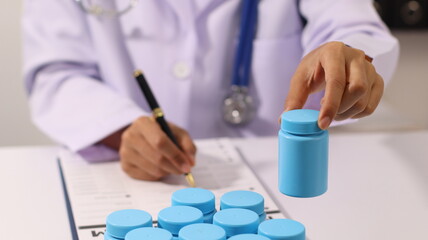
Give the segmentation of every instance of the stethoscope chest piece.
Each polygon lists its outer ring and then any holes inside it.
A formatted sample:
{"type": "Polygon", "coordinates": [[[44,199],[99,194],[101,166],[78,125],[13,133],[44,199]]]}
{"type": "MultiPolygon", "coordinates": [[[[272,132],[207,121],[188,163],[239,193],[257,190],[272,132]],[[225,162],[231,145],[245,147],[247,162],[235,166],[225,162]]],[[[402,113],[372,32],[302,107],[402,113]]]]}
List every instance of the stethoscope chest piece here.
{"type": "Polygon", "coordinates": [[[234,85],[231,88],[231,92],[226,97],[223,102],[223,117],[225,122],[235,126],[244,125],[252,120],[254,116],[255,110],[254,104],[251,96],[249,96],[247,87],[234,85]]]}

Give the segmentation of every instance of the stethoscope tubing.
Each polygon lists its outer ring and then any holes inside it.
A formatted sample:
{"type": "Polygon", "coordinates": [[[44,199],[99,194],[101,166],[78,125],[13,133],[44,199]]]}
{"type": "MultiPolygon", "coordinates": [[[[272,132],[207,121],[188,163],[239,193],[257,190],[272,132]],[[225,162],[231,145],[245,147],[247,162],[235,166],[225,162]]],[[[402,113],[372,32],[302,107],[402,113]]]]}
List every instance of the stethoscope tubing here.
{"type": "Polygon", "coordinates": [[[258,4],[258,0],[244,0],[243,3],[240,26],[240,31],[237,49],[235,59],[232,80],[232,85],[248,87],[249,83],[251,67],[252,52],[253,46],[253,41],[256,30],[258,10],[257,6],[258,4]]]}

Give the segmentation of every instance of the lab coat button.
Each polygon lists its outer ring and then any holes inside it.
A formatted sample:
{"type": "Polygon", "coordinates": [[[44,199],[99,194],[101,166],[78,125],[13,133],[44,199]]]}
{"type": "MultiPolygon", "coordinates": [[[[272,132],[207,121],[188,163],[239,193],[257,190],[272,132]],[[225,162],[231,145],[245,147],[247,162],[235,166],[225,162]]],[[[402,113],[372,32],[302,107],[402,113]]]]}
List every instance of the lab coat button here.
{"type": "Polygon", "coordinates": [[[188,77],[190,74],[190,68],[187,63],[182,62],[178,62],[174,65],[173,70],[173,72],[174,76],[180,79],[184,79],[188,77]]]}

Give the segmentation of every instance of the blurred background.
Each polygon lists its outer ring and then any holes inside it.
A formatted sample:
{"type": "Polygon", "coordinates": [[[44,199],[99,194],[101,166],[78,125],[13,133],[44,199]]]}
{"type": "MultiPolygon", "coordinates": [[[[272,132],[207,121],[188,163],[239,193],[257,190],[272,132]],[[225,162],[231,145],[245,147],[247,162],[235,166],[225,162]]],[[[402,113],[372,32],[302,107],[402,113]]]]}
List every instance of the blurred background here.
{"type": "MultiPolygon", "coordinates": [[[[396,74],[387,87],[384,98],[375,114],[354,124],[335,129],[335,131],[392,131],[412,129],[428,129],[428,0],[378,0],[374,3],[385,22],[391,27],[393,33],[399,40],[401,44],[401,55],[396,74]]],[[[0,1],[0,27],[1,33],[0,44],[0,146],[33,145],[49,144],[53,143],[39,131],[31,122],[23,86],[21,70],[22,61],[21,53],[20,17],[22,5],[21,1],[0,1]]]]}

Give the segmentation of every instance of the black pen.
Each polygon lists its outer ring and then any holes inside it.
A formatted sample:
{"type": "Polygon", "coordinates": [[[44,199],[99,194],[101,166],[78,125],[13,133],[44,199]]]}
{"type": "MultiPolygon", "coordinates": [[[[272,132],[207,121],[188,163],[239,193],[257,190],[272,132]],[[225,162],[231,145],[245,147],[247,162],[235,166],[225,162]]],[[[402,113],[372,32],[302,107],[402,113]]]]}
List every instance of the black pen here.
{"type": "MultiPolygon", "coordinates": [[[[141,70],[137,70],[134,72],[134,76],[137,81],[139,86],[145,97],[152,111],[153,115],[157,122],[160,126],[163,131],[176,146],[181,150],[181,148],[171,130],[165,119],[164,114],[153,94],[141,70]]],[[[196,187],[193,176],[190,172],[184,174],[187,182],[191,187],[196,187]]]]}

